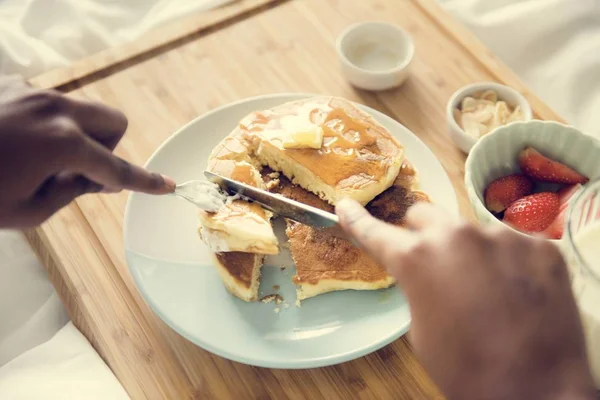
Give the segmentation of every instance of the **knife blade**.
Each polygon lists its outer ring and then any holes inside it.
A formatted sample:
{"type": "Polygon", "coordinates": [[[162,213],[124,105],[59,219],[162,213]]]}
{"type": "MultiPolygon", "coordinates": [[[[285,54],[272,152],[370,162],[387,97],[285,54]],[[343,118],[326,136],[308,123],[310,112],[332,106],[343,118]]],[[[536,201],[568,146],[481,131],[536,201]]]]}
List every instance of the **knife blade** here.
{"type": "Polygon", "coordinates": [[[285,197],[281,195],[272,193],[216,174],[206,170],[204,173],[208,180],[216,184],[229,193],[239,194],[242,199],[247,200],[254,201],[275,214],[319,229],[339,227],[339,220],[337,215],[328,212],[285,197]]]}
{"type": "Polygon", "coordinates": [[[281,195],[272,193],[222,176],[209,171],[204,171],[206,178],[210,181],[218,185],[227,192],[231,194],[238,194],[244,200],[254,201],[275,214],[312,227],[318,229],[331,235],[348,241],[357,247],[360,247],[358,243],[344,232],[339,223],[339,219],[337,215],[328,212],[285,197],[281,195]]]}

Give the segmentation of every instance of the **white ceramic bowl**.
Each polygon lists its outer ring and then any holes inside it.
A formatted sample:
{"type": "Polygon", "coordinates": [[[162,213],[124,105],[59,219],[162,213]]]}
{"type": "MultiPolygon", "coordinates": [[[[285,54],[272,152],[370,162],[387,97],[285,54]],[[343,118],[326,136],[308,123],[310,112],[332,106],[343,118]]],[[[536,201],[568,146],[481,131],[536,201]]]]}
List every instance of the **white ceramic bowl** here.
{"type": "Polygon", "coordinates": [[[414,55],[414,44],[410,35],[395,25],[381,22],[363,22],[350,26],[340,34],[335,45],[343,74],[352,85],[367,90],[374,91],[385,90],[400,86],[408,76],[410,65],[414,55]]]}
{"type": "Polygon", "coordinates": [[[551,121],[543,121],[536,120],[527,122],[515,122],[498,128],[493,132],[480,139],[472,149],[466,161],[465,184],[471,205],[479,221],[485,224],[491,223],[506,226],[503,222],[499,220],[485,207],[484,192],[489,183],[500,177],[519,172],[518,159],[518,153],[525,147],[530,145],[547,157],[565,164],[585,175],[592,180],[600,178],[600,141],[582,133],[575,128],[551,121]]]}
{"type": "Polygon", "coordinates": [[[464,130],[460,128],[453,114],[454,109],[459,106],[464,98],[477,92],[488,90],[492,90],[496,92],[499,99],[504,101],[513,108],[520,105],[525,122],[533,119],[532,108],[525,98],[517,91],[510,87],[493,82],[481,82],[468,85],[456,91],[450,98],[447,104],[446,110],[446,114],[448,129],[450,136],[453,141],[463,152],[468,153],[478,140],[467,134],[464,130]]]}

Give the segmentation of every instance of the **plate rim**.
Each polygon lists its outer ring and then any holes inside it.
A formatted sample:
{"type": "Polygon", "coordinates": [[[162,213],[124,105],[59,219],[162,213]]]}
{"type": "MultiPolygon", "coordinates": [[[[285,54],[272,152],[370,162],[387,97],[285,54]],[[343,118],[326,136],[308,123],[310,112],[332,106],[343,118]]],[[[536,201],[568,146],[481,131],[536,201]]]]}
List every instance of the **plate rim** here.
{"type": "MultiPolygon", "coordinates": [[[[127,246],[128,228],[131,211],[132,197],[137,194],[132,192],[128,195],[123,218],[123,243],[127,268],[132,276],[136,287],[144,301],[149,305],[153,313],[177,334],[204,350],[228,360],[258,367],[282,369],[298,369],[315,368],[335,365],[365,356],[386,346],[406,334],[410,328],[412,320],[409,307],[409,316],[407,320],[385,337],[351,350],[322,357],[290,361],[286,360],[274,361],[250,357],[230,352],[225,348],[216,347],[209,343],[191,335],[184,329],[172,321],[170,317],[159,310],[157,305],[141,283],[140,273],[132,264],[127,246]]],[[[198,121],[238,105],[251,102],[281,98],[291,101],[318,96],[337,96],[300,92],[280,92],[248,97],[224,104],[194,118],[176,130],[158,146],[144,164],[145,169],[172,140],[198,121]]],[[[366,107],[369,112],[374,112],[384,119],[388,119],[399,125],[418,140],[433,156],[442,169],[446,178],[450,184],[453,194],[452,200],[455,206],[450,212],[459,213],[459,207],[454,186],[443,165],[430,148],[415,133],[398,121],[382,112],[366,105],[350,101],[360,108],[366,107]]]]}
{"type": "Polygon", "coordinates": [[[398,339],[407,333],[410,327],[412,320],[409,309],[409,318],[395,330],[381,340],[377,340],[349,351],[321,357],[316,357],[292,361],[285,360],[279,361],[273,361],[256,358],[248,357],[231,352],[226,349],[216,347],[187,333],[185,329],[181,329],[169,317],[158,310],[153,301],[138,284],[138,272],[131,268],[129,262],[129,256],[126,251],[126,258],[128,262],[128,268],[134,279],[137,288],[146,302],[154,313],[171,329],[176,333],[200,348],[214,355],[227,359],[227,360],[261,368],[284,369],[288,370],[317,368],[331,366],[354,360],[372,353],[384,347],[398,339]]]}

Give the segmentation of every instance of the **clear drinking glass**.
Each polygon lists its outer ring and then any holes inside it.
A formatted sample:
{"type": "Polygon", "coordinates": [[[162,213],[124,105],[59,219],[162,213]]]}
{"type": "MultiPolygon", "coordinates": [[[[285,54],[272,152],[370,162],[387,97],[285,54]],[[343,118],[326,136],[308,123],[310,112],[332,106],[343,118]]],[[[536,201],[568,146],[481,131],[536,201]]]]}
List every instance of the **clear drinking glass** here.
{"type": "Polygon", "coordinates": [[[588,184],[579,192],[575,196],[567,213],[565,250],[572,277],[573,288],[582,318],[588,351],[588,355],[597,388],[600,388],[600,179],[588,184]]]}

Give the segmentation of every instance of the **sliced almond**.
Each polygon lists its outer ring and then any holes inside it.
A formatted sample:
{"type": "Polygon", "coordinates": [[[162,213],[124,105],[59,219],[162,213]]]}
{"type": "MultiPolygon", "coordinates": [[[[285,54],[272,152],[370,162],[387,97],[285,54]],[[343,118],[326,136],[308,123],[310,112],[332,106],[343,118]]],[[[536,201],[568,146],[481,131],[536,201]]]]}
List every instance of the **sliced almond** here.
{"type": "Polygon", "coordinates": [[[474,120],[480,123],[486,123],[491,120],[494,115],[487,107],[483,108],[484,107],[478,107],[478,109],[470,114],[474,120]]]}
{"type": "Polygon", "coordinates": [[[488,106],[495,107],[496,103],[488,100],[477,100],[479,105],[487,107],[488,106]]]}
{"type": "Polygon", "coordinates": [[[479,126],[480,124],[472,118],[471,114],[463,114],[462,118],[462,122],[463,128],[466,134],[475,138],[479,138],[480,136],[479,126]]]}
{"type": "Polygon", "coordinates": [[[496,103],[496,108],[494,118],[494,123],[498,126],[506,123],[507,118],[511,115],[510,114],[507,104],[503,101],[500,101],[496,103]]]}
{"type": "Polygon", "coordinates": [[[492,90],[487,90],[483,92],[480,97],[481,100],[485,100],[495,103],[498,101],[498,97],[496,92],[492,90]]]}
{"type": "Polygon", "coordinates": [[[476,108],[477,104],[477,100],[472,97],[466,96],[462,101],[461,105],[461,109],[462,113],[472,111],[476,108]]]}
{"type": "Polygon", "coordinates": [[[507,119],[507,123],[510,122],[518,121],[522,121],[524,119],[522,113],[520,106],[516,106],[516,107],[514,110],[507,119]]]}
{"type": "Polygon", "coordinates": [[[479,137],[481,137],[485,135],[491,131],[490,127],[487,125],[486,125],[479,123],[478,125],[479,137]]]}

